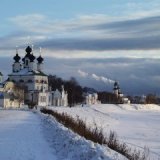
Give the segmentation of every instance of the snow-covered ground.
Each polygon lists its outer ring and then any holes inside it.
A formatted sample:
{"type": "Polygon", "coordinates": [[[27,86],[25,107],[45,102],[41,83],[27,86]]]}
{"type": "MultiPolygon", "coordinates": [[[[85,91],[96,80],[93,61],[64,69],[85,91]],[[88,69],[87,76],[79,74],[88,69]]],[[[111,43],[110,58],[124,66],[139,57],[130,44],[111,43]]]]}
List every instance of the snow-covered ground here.
{"type": "Polygon", "coordinates": [[[66,112],[72,116],[74,117],[78,116],[82,119],[86,121],[88,125],[93,126],[95,122],[98,126],[103,128],[104,131],[107,135],[110,130],[115,131],[116,131],[120,140],[127,143],[127,144],[140,149],[141,148],[148,147],[150,150],[151,158],[154,159],[158,159],[159,156],[160,158],[160,124],[159,126],[160,120],[160,106],[156,105],[140,105],[136,104],[132,105],[125,105],[103,104],[105,105],[101,104],[100,105],[96,105],[85,107],[80,107],[82,106],[70,108],[62,107],[50,107],[59,112],[66,112]]]}
{"type": "Polygon", "coordinates": [[[95,144],[90,141],[88,141],[72,132],[54,120],[54,118],[36,112],[17,110],[0,110],[0,160],[125,160],[126,158],[104,146],[102,146],[95,144]]]}

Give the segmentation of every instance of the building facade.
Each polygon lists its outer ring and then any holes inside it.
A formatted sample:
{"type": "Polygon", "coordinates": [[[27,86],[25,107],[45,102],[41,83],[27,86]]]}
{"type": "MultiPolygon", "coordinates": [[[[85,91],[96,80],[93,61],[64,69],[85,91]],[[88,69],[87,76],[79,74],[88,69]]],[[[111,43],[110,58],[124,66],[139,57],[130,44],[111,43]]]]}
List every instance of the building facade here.
{"type": "Polygon", "coordinates": [[[86,93],[85,98],[85,104],[90,105],[99,104],[100,102],[98,99],[98,94],[96,93],[86,93]]]}
{"type": "Polygon", "coordinates": [[[124,95],[121,91],[119,84],[116,80],[114,84],[113,92],[120,101],[119,102],[119,103],[130,104],[130,100],[126,97],[124,95]]]}
{"type": "Polygon", "coordinates": [[[6,81],[0,84],[0,106],[4,108],[20,108],[24,103],[24,90],[21,88],[16,86],[15,83],[8,81],[6,81]]]}

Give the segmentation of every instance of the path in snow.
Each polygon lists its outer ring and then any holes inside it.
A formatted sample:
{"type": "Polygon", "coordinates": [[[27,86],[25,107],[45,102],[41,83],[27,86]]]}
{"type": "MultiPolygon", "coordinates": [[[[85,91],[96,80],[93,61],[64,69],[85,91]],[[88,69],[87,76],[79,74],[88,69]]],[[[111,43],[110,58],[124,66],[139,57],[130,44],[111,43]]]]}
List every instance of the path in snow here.
{"type": "Polygon", "coordinates": [[[96,144],[90,141],[88,141],[74,133],[57,122],[53,118],[29,111],[11,110],[0,110],[0,160],[57,160],[55,159],[62,160],[126,160],[126,158],[116,152],[113,151],[107,147],[96,144]]]}
{"type": "Polygon", "coordinates": [[[28,111],[4,110],[0,110],[0,159],[3,160],[51,160],[55,160],[56,158],[54,155],[53,149],[49,146],[47,141],[45,139],[42,132],[41,123],[42,123],[38,115],[28,111]]]}

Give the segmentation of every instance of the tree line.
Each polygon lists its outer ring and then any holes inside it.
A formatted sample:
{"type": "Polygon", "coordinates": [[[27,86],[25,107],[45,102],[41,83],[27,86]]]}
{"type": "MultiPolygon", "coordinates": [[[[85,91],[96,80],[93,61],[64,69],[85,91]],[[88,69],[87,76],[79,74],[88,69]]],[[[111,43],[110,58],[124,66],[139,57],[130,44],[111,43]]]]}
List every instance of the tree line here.
{"type": "Polygon", "coordinates": [[[102,103],[120,103],[118,98],[115,95],[115,94],[108,92],[98,92],[94,89],[93,88],[85,87],[80,86],[80,85],[74,77],[72,77],[68,80],[63,80],[63,79],[58,77],[55,75],[49,75],[48,79],[49,81],[49,85],[51,90],[55,90],[57,89],[61,91],[62,91],[62,84],[64,87],[65,91],[67,91],[68,95],[68,100],[69,106],[74,106],[75,104],[79,104],[84,102],[85,99],[84,94],[85,93],[96,93],[98,94],[98,98],[101,102],[102,103]]]}
{"type": "Polygon", "coordinates": [[[49,75],[48,79],[49,83],[49,86],[51,90],[55,90],[57,89],[61,91],[62,91],[62,84],[64,87],[65,91],[67,91],[68,95],[68,103],[70,107],[76,105],[74,104],[82,103],[84,101],[83,92],[83,88],[82,88],[74,77],[71,77],[70,80],[63,80],[63,79],[58,77],[54,75],[49,75]]]}

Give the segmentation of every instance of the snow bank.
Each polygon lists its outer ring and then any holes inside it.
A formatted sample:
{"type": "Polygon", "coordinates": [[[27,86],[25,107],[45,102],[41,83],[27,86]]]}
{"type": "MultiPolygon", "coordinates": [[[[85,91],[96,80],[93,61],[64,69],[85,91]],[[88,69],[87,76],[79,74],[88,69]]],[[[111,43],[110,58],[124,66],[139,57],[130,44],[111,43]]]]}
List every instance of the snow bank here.
{"type": "Polygon", "coordinates": [[[104,146],[103,147],[97,144],[95,144],[90,141],[88,141],[72,132],[66,128],[62,125],[55,121],[55,119],[38,113],[37,115],[37,111],[33,111],[35,112],[20,110],[0,110],[0,160],[60,160],[126,160],[126,158],[104,146]]]}
{"type": "Polygon", "coordinates": [[[153,110],[151,111],[160,111],[160,106],[155,104],[120,104],[119,107],[123,108],[121,109],[132,110],[138,110],[149,111],[153,110]]]}
{"type": "Polygon", "coordinates": [[[70,130],[66,128],[62,125],[60,123],[56,122],[54,118],[50,116],[48,116],[48,118],[43,119],[45,127],[44,133],[46,136],[47,140],[54,149],[55,149],[57,157],[62,160],[64,159],[67,160],[126,160],[126,158],[114,151],[105,146],[103,146],[99,145],[87,140],[80,136],[74,133],[70,130]],[[52,131],[52,135],[51,133],[52,131]]]}
{"type": "Polygon", "coordinates": [[[159,156],[160,157],[160,125],[159,126],[160,118],[160,112],[159,108],[160,108],[158,105],[142,105],[136,104],[132,105],[122,104],[124,105],[104,104],[100,104],[96,105],[93,105],[89,107],[79,107],[81,106],[69,108],[65,107],[49,107],[59,112],[65,112],[73,117],[75,117],[79,116],[79,118],[84,120],[85,122],[86,120],[87,125],[92,126],[96,123],[99,128],[100,126],[103,130],[104,134],[109,134],[110,130],[114,131],[118,134],[118,138],[123,142],[126,142],[127,144],[132,146],[141,150],[146,146],[150,149],[151,156],[151,160],[158,159],[157,156],[159,156]]]}

